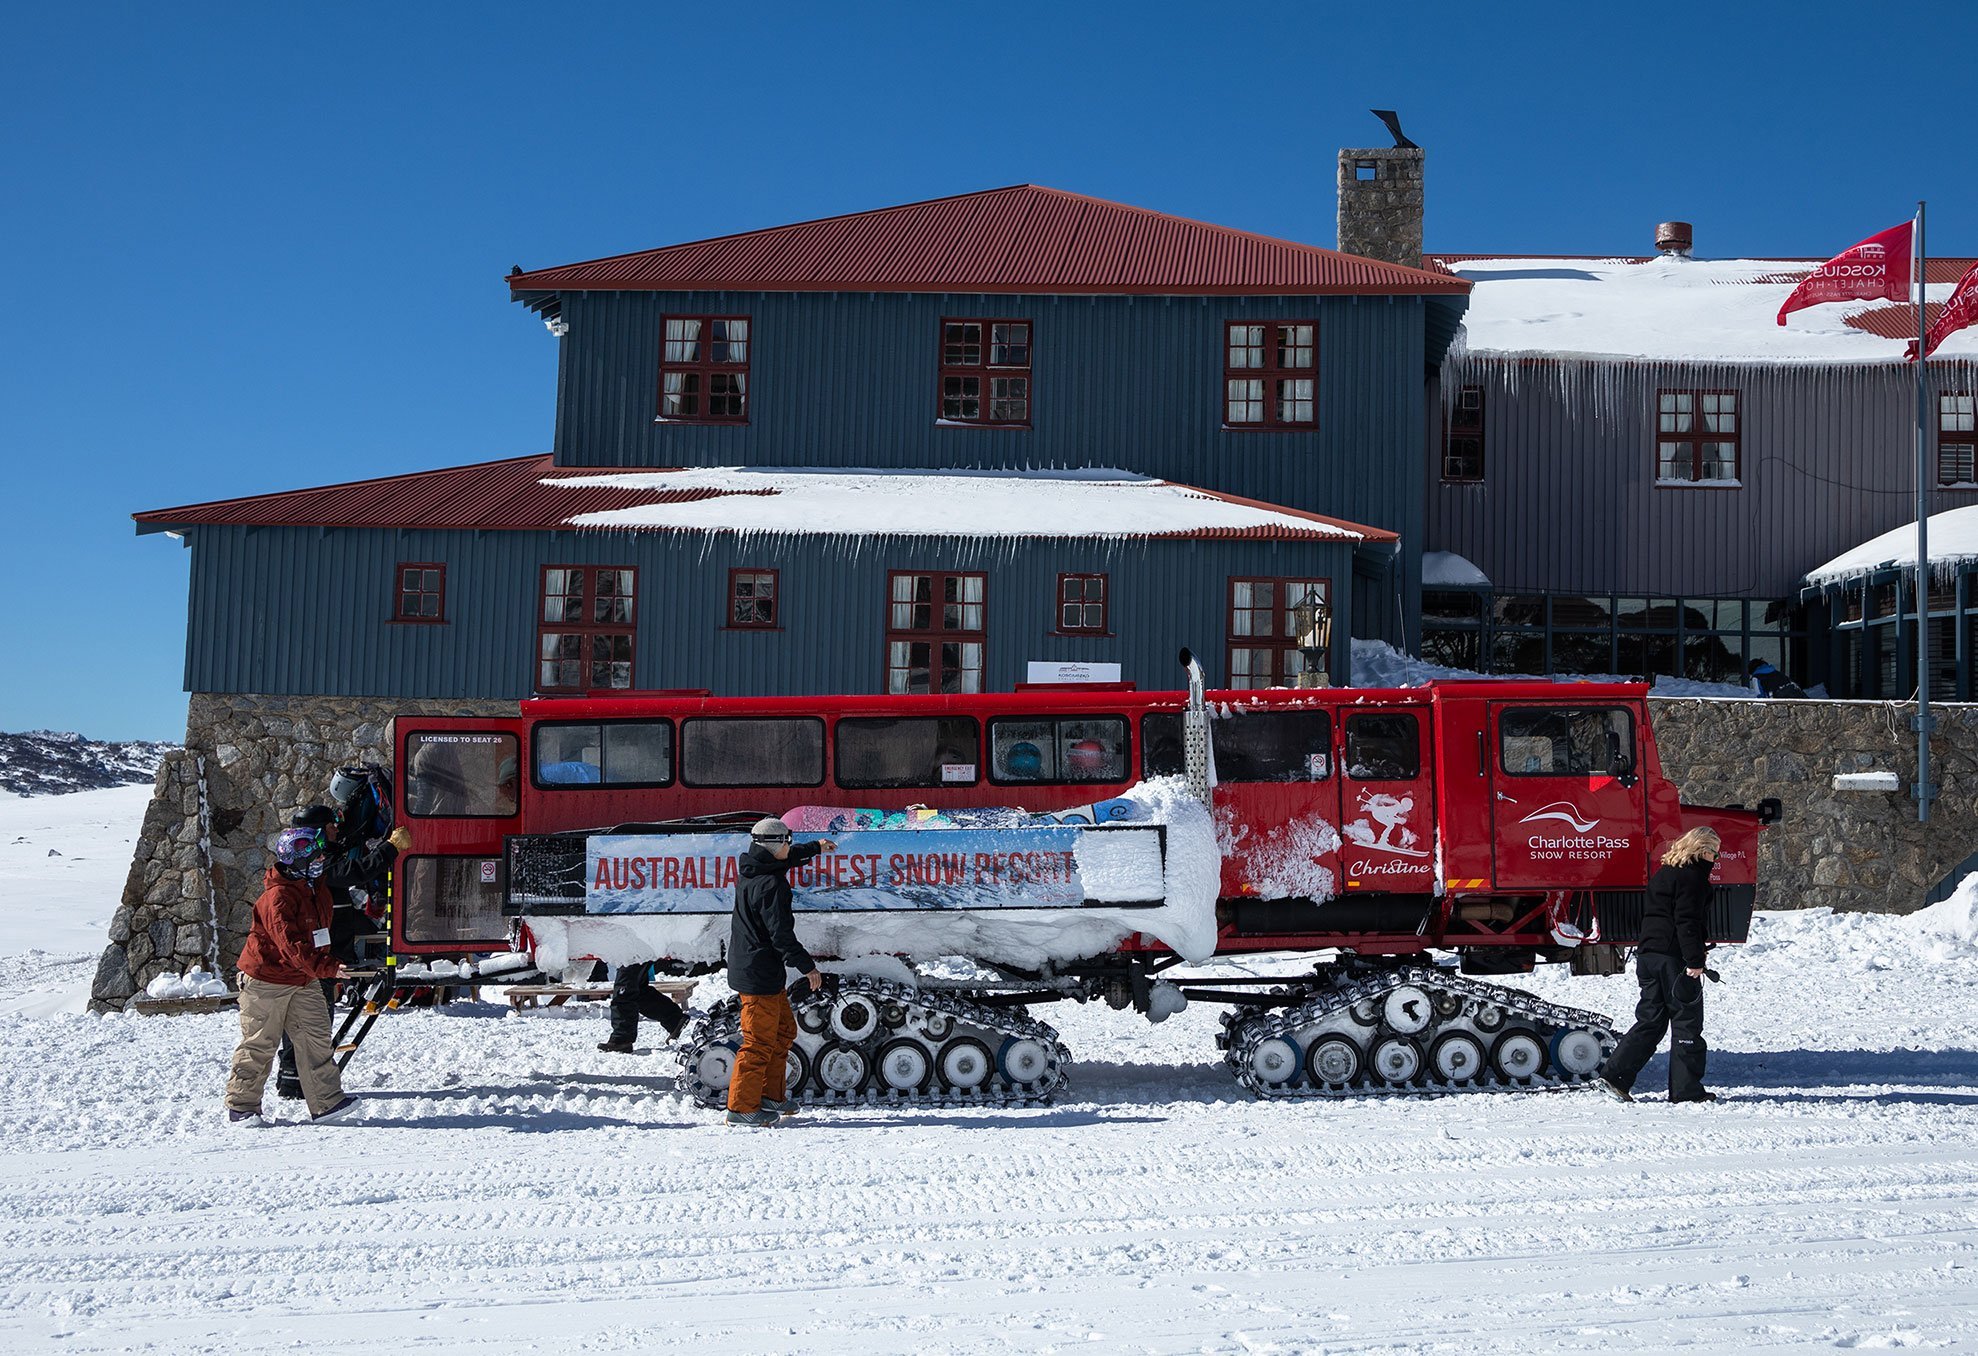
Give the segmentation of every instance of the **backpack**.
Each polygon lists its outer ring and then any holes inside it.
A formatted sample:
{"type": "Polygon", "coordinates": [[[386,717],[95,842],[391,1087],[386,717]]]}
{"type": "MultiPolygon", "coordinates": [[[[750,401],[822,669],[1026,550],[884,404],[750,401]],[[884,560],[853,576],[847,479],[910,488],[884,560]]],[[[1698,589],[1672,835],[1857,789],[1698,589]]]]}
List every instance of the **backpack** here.
{"type": "Polygon", "coordinates": [[[338,767],[335,777],[360,783],[359,790],[339,807],[345,822],[343,832],[350,841],[363,842],[387,836],[395,823],[393,786],[389,774],[377,764],[366,764],[338,767]]]}

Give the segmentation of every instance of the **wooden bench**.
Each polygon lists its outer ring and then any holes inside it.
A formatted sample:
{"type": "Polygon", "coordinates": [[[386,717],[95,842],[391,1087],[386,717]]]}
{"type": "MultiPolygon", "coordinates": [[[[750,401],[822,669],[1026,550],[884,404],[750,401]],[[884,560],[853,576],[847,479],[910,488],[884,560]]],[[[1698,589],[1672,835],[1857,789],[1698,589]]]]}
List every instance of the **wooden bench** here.
{"type": "MultiPolygon", "coordinates": [[[[504,992],[512,1009],[519,1011],[540,1006],[559,1007],[571,1002],[608,1001],[613,991],[610,985],[525,984],[508,986],[504,992]]],[[[654,982],[653,989],[683,1005],[696,986],[694,980],[654,982]]],[[[490,976],[489,983],[494,984],[494,978],[490,976]]]]}

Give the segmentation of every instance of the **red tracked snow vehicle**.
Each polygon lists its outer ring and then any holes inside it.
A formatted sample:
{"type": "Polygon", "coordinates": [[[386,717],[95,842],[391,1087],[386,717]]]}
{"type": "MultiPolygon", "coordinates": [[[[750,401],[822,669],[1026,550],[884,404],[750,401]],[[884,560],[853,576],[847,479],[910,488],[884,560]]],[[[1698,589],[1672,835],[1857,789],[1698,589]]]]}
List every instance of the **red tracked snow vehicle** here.
{"type": "MultiPolygon", "coordinates": [[[[1682,831],[1707,823],[1723,836],[1709,924],[1711,942],[1745,941],[1754,901],[1757,834],[1778,807],[1688,807],[1661,773],[1642,685],[1472,681],[1405,689],[1282,689],[1204,693],[1194,666],[1188,693],[1079,688],[964,695],[743,698],[657,693],[524,701],[518,720],[404,717],[395,722],[403,815],[415,838],[396,875],[392,949],[415,960],[543,944],[567,961],[591,954],[694,973],[716,964],[737,830],[760,815],[832,813],[839,858],[798,877],[799,928],[827,921],[806,911],[806,898],[846,891],[824,940],[870,932],[858,953],[959,954],[980,967],[970,978],[844,976],[832,991],[802,1000],[789,1086],[800,1101],[1015,1103],[1047,1099],[1063,1086],[1069,1060],[1054,1031],[1027,1011],[1039,1001],[1100,998],[1159,1020],[1191,1000],[1226,1004],[1220,1044],[1236,1077],[1262,1097],[1572,1085],[1594,1078],[1614,1041],[1606,1019],[1480,979],[1565,962],[1577,973],[1612,973],[1635,935],[1655,854],[1682,831]],[[1165,853],[1167,892],[1176,892],[1179,823],[1149,824],[1135,784],[1180,776],[1211,809],[1219,878],[1188,957],[1170,929],[1135,925],[1178,906],[1143,889],[1064,895],[1062,877],[1135,881],[1095,862],[1165,853]],[[1064,873],[1019,872],[1010,852],[864,853],[850,847],[931,824],[962,845],[1063,847],[1064,873]],[[1313,963],[1275,979],[1183,976],[1207,952],[1311,954],[1313,963]],[[646,887],[675,902],[641,913],[646,887]]],[[[706,1102],[720,1099],[740,1032],[732,1000],[698,1024],[683,1055],[687,1084],[706,1102]]]]}

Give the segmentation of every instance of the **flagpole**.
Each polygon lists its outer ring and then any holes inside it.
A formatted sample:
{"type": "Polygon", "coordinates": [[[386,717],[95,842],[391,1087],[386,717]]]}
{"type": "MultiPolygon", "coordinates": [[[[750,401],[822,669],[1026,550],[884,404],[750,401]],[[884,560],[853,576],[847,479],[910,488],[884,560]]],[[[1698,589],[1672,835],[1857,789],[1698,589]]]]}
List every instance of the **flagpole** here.
{"type": "Polygon", "coordinates": [[[1918,619],[1917,652],[1918,699],[1914,725],[1918,738],[1918,779],[1913,791],[1918,803],[1919,823],[1928,823],[1935,789],[1930,780],[1929,739],[1935,723],[1929,712],[1929,638],[1930,634],[1927,530],[1929,473],[1928,466],[1926,356],[1927,333],[1925,303],[1927,257],[1925,243],[1925,202],[1919,200],[1915,222],[1913,268],[1916,291],[1916,314],[1918,333],[1916,407],[1916,476],[1917,552],[1915,593],[1918,619]]]}

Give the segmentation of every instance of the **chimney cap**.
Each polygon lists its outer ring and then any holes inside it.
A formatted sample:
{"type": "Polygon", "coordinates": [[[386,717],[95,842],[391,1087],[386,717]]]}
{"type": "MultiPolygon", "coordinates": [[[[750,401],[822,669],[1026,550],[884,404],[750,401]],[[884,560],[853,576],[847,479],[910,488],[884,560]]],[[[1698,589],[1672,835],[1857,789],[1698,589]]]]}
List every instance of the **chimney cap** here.
{"type": "Polygon", "coordinates": [[[1691,223],[1680,221],[1666,221],[1658,224],[1655,230],[1655,243],[1658,250],[1667,253],[1689,254],[1693,246],[1693,229],[1691,223]]]}

